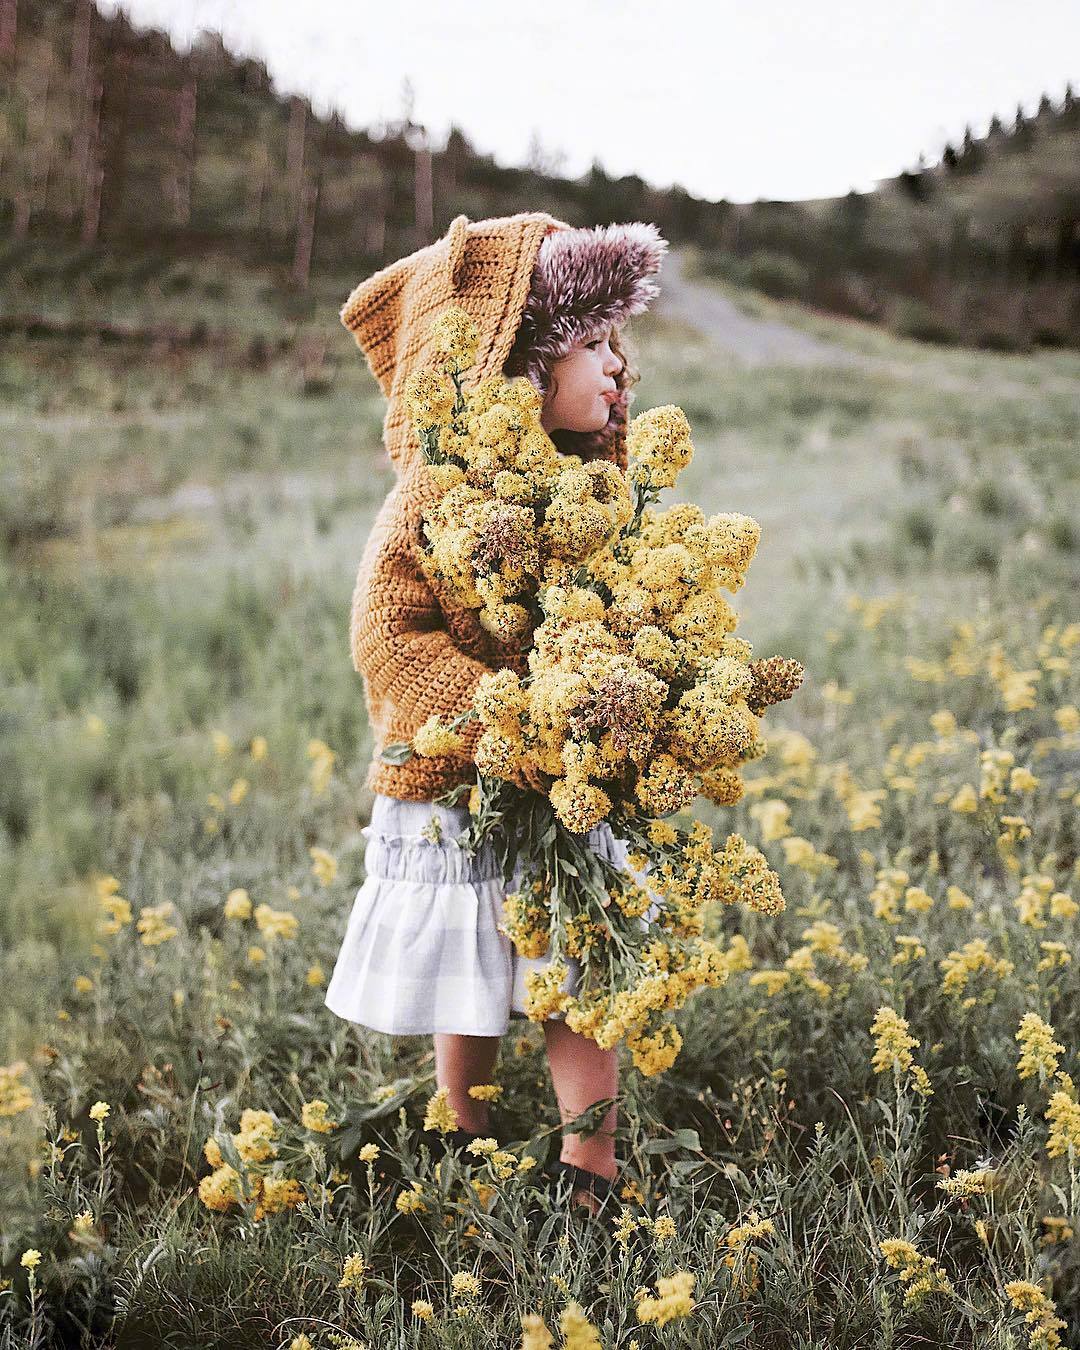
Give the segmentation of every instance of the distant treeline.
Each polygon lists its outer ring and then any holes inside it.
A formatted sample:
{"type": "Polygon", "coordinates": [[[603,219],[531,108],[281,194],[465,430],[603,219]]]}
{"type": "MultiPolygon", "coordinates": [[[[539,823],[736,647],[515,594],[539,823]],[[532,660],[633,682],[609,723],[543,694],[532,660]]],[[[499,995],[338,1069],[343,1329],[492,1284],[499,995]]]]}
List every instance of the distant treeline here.
{"type": "MultiPolygon", "coordinates": [[[[996,119],[985,136],[947,147],[941,163],[904,172],[873,192],[820,201],[735,203],[702,201],[681,189],[654,190],[635,174],[611,179],[597,162],[579,179],[566,179],[537,144],[523,168],[500,168],[454,127],[443,148],[408,113],[379,129],[351,129],[340,116],[317,117],[306,99],[278,95],[263,63],[231,54],[216,35],[204,33],[188,53],[176,52],[166,35],[99,12],[92,0],[0,0],[0,232],[13,241],[57,238],[120,252],[184,255],[212,249],[254,266],[277,268],[302,292],[317,269],[370,270],[433,239],[459,211],[474,219],[540,207],[576,225],[637,218],[654,220],[673,242],[696,244],[709,271],[774,294],[888,324],[917,337],[1021,347],[1040,341],[1080,345],[1080,111],[1070,88],[1059,106],[1046,97],[1033,117],[1020,110],[1007,128],[996,119]]],[[[17,266],[19,248],[8,245],[0,266],[17,266]]]]}

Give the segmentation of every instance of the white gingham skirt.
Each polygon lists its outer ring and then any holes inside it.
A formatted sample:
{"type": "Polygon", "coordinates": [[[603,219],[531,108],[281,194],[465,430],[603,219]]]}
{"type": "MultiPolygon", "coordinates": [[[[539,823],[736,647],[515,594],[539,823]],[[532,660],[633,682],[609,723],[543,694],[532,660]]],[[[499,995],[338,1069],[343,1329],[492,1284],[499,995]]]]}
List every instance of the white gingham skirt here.
{"type": "MultiPolygon", "coordinates": [[[[365,878],[356,895],[324,1003],[333,1013],[351,1022],[389,1034],[449,1033],[499,1037],[508,1030],[510,1018],[524,1016],[525,974],[548,967],[548,958],[523,958],[497,926],[502,919],[502,903],[507,891],[489,844],[471,858],[456,841],[471,820],[467,808],[376,795],[370,825],[366,827],[365,878]],[[443,835],[437,844],[421,832],[437,817],[443,835]]],[[[588,833],[589,848],[640,879],[627,865],[627,847],[604,822],[588,833]]],[[[563,989],[575,994],[580,973],[578,961],[568,957],[563,989]]]]}

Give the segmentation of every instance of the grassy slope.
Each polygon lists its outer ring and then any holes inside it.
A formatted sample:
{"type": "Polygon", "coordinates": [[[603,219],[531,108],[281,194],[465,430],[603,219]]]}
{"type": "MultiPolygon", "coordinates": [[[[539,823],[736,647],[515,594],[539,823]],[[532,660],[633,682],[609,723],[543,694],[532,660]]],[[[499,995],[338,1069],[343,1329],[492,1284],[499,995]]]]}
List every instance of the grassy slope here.
{"type": "MultiPolygon", "coordinates": [[[[335,1261],[359,1245],[392,1285],[438,1301],[445,1268],[473,1268],[464,1210],[431,1243],[384,1198],[343,1218],[259,1226],[249,1255],[185,1193],[207,1169],[199,1153],[218,1107],[232,1129],[239,1106],[262,1105],[290,1118],[303,1098],[370,1105],[388,1080],[424,1095],[431,1069],[423,1044],[347,1035],[303,976],[314,961],[329,971],[361,869],[367,737],[359,682],[347,662],[347,600],[367,525],[391,479],[379,447],[381,402],[330,310],[322,392],[307,393],[295,352],[263,371],[223,368],[203,353],[145,360],[43,344],[5,347],[0,367],[9,473],[0,658],[5,697],[0,924],[9,1055],[27,1054],[60,1123],[84,1124],[97,1096],[113,1101],[121,1218],[106,1198],[107,1272],[126,1271],[149,1233],[163,1237],[165,1255],[127,1323],[191,1337],[215,1307],[239,1343],[264,1343],[275,1317],[320,1311],[338,1319],[335,1261]],[[96,872],[114,873],[133,906],[175,902],[183,933],[147,950],[125,929],[101,964],[91,954],[96,872]],[[221,900],[235,886],[301,916],[301,938],[255,968],[244,957],[259,936],[221,922],[221,900]],[[312,793],[306,746],[322,737],[339,756],[329,794],[312,793]],[[327,889],[311,876],[310,846],[332,850],[340,872],[327,889]],[[241,776],[253,785],[244,803],[208,806],[241,776]],[[244,749],[255,734],[269,738],[269,759],[254,764],[244,749]],[[227,730],[237,749],[217,756],[210,729],[227,730]],[[96,976],[91,994],[71,993],[76,972],[96,976]],[[205,1240],[205,1267],[187,1264],[184,1251],[205,1240]]],[[[1041,1213],[1062,1212],[1052,1194],[1016,1181],[1045,1156],[1037,1139],[993,1143],[976,1113],[979,1094],[1042,1109],[1012,1074],[1018,1011],[1036,1006],[1054,1022],[1076,1073],[1076,975],[1015,977],[992,1006],[961,1015],[937,989],[934,960],[976,932],[996,934],[1025,973],[1041,938],[1009,917],[1018,882],[998,860],[991,833],[963,834],[932,792],[978,774],[970,753],[924,772],[915,799],[888,792],[882,828],[853,833],[824,773],[768,760],[758,769],[792,805],[794,829],[839,861],[817,881],[767,846],[785,880],[790,912],[774,926],[739,913],[721,915],[725,934],[745,933],[758,966],[781,968],[810,920],[827,916],[871,965],[859,980],[824,966],[837,991],[830,1003],[798,989],[773,1002],[739,976],[682,1015],[687,1044],[673,1074],[629,1083],[621,1155],[681,1235],[658,1259],[646,1241],[641,1266],[609,1253],[607,1293],[590,1281],[589,1237],[525,1251],[509,1199],[482,1265],[508,1318],[491,1343],[510,1344],[514,1311],[552,1302],[551,1269],[622,1328],[634,1288],[678,1266],[695,1269],[713,1310],[672,1344],[718,1344],[711,1322],[734,1332],[752,1319],[760,1345],[813,1345],[916,1344],[923,1333],[959,1344],[1015,1345],[1000,1280],[1039,1276],[1057,1254],[1037,1247],[1041,1213]],[[905,1003],[937,1093],[923,1133],[910,1094],[901,1094],[901,1144],[880,1134],[866,1028],[879,1002],[905,1003]],[[872,1241],[926,1224],[926,1251],[939,1251],[980,1312],[974,1320],[951,1306],[911,1322],[897,1307],[872,1241]],[[868,916],[874,868],[893,861],[938,895],[953,880],[976,895],[977,916],[905,914],[901,932],[923,932],[931,955],[919,970],[893,972],[893,929],[868,916]],[[962,1167],[992,1144],[1009,1162],[996,1254],[982,1255],[968,1219],[935,1205],[929,1159],[946,1147],[962,1167]],[[716,1251],[715,1234],[753,1204],[776,1218],[780,1235],[758,1294],[742,1301],[716,1251]],[[693,1126],[705,1153],[644,1154],[643,1140],[693,1126]],[[825,1153],[806,1148],[816,1120],[830,1132],[825,1153]]],[[[758,516],[765,530],[748,586],[735,600],[758,653],[779,649],[808,663],[808,686],[773,721],[810,737],[824,766],[846,763],[862,788],[878,784],[889,744],[928,738],[927,715],[946,703],[989,744],[1009,735],[1026,763],[1057,702],[1077,701],[1075,677],[1046,670],[1036,710],[1007,717],[987,676],[934,686],[912,680],[905,659],[944,655],[956,620],[976,621],[980,645],[1000,637],[1016,666],[1035,661],[1042,622],[1075,614],[1080,358],[1062,353],[1023,357],[944,352],[748,299],[866,357],[866,367],[838,370],[739,369],[698,334],[652,320],[636,329],[643,371],[636,408],[674,400],[690,414],[698,452],[678,495],[758,516]],[[904,596],[875,626],[856,597],[904,596]]],[[[1076,784],[1075,756],[1051,751],[1022,869],[1042,863],[1067,890],[1077,846],[1068,804],[1053,789],[1076,784]]],[[[31,1244],[67,1260],[70,1219],[97,1182],[91,1153],[48,1176],[52,1219],[33,1204],[4,1258],[31,1244]]],[[[557,1121],[533,1030],[502,1062],[504,1136],[522,1138],[557,1121]]],[[[350,1328],[363,1336],[407,1324],[393,1291],[373,1289],[350,1328]]],[[[93,1285],[62,1261],[45,1269],[54,1306],[94,1302],[93,1285]]],[[[1076,1297],[1080,1276],[1070,1261],[1054,1266],[1058,1299],[1076,1297]]],[[[759,830],[741,805],[728,819],[754,839],[759,830]]],[[[393,1134],[387,1111],[366,1130],[393,1134]]]]}

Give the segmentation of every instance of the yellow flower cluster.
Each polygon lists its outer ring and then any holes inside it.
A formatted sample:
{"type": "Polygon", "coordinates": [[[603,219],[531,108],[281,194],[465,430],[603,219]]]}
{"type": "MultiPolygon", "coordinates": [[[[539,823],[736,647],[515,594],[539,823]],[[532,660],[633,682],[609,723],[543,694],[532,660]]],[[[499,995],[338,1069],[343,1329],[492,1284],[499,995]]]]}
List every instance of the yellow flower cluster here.
{"type": "Polygon", "coordinates": [[[875,1041],[875,1051],[872,1061],[872,1067],[875,1073],[883,1073],[891,1070],[898,1079],[901,1073],[909,1075],[914,1091],[924,1097],[932,1095],[932,1088],[925,1070],[914,1062],[911,1051],[921,1043],[910,1035],[908,1021],[890,1007],[882,1006],[878,1010],[870,1029],[875,1041]]]}
{"type": "MultiPolygon", "coordinates": [[[[635,1068],[648,1077],[670,1068],[682,1046],[681,1035],[670,1018],[697,989],[722,986],[733,969],[745,969],[750,956],[745,941],[733,943],[728,953],[703,936],[705,906],[742,900],[768,914],[784,908],[778,881],[759,851],[736,835],[729,836],[722,850],[713,850],[711,828],[699,821],[687,832],[664,823],[658,831],[655,822],[637,840],[659,860],[673,853],[682,861],[678,870],[668,861],[660,863],[651,879],[659,912],[650,923],[642,917],[642,894],[647,905],[651,892],[626,876],[612,881],[607,914],[616,911],[629,922],[616,945],[599,936],[604,983],[586,986],[574,996],[565,990],[568,968],[560,956],[542,970],[526,974],[526,1014],[536,1021],[562,1012],[570,1029],[596,1041],[601,1048],[610,1048],[625,1037],[635,1068]]],[[[573,935],[583,927],[580,913],[563,919],[560,939],[570,951],[573,935]]],[[[528,933],[540,934],[540,916],[528,933]]],[[[591,948],[578,947],[581,956],[587,960],[591,948]]]]}
{"type": "Polygon", "coordinates": [[[602,461],[584,464],[578,456],[561,456],[540,422],[542,398],[528,379],[491,376],[466,393],[459,376],[476,351],[477,330],[463,310],[445,310],[433,327],[433,350],[443,369],[415,371],[405,383],[405,403],[427,459],[427,472],[437,498],[423,513],[426,544],[423,563],[431,575],[450,583],[462,604],[479,610],[481,622],[504,643],[517,643],[531,630],[535,617],[535,597],[546,567],[562,573],[568,565],[581,563],[633,517],[628,485],[615,465],[602,461]]]}
{"type": "Polygon", "coordinates": [[[129,901],[119,894],[119,882],[114,876],[106,876],[98,880],[95,887],[97,897],[100,907],[109,916],[99,924],[99,932],[104,936],[114,936],[124,925],[132,922],[133,916],[129,901]]]}
{"type": "Polygon", "coordinates": [[[916,1307],[930,1294],[952,1295],[955,1291],[950,1280],[941,1266],[934,1258],[922,1255],[910,1242],[900,1239],[885,1239],[879,1245],[879,1250],[889,1266],[900,1272],[900,1280],[905,1286],[903,1299],[905,1306],[916,1307]]]}
{"type": "Polygon", "coordinates": [[[313,861],[312,871],[321,885],[326,888],[331,885],[336,876],[338,867],[337,860],[326,850],[318,846],[311,846],[308,851],[313,861]]]}
{"type": "Polygon", "coordinates": [[[437,715],[433,715],[415,733],[412,744],[416,753],[424,757],[433,757],[461,753],[464,747],[463,739],[457,730],[444,726],[437,715]]]}
{"type": "MultiPolygon", "coordinates": [[[[562,1350],[603,1350],[596,1326],[588,1319],[580,1305],[575,1301],[569,1301],[560,1316],[559,1325],[562,1336],[562,1350]]],[[[521,1316],[520,1320],[522,1335],[520,1350],[551,1350],[554,1343],[551,1333],[541,1315],[537,1313],[529,1313],[521,1316]]]]}
{"type": "Polygon", "coordinates": [[[1047,913],[1051,918],[1068,919],[1075,918],[1080,909],[1067,893],[1054,890],[1054,880],[1043,873],[1030,873],[1022,878],[1021,890],[1013,902],[1015,906],[1021,923],[1032,928],[1041,929],[1046,927],[1047,913]]]}
{"type": "Polygon", "coordinates": [[[468,1089],[468,1095],[475,1100],[488,1101],[496,1101],[501,1098],[503,1091],[502,1085],[491,1083],[471,1085],[468,1089]]]}
{"type": "Polygon", "coordinates": [[[317,1099],[303,1103],[301,1113],[301,1121],[304,1127],[317,1133],[328,1133],[333,1131],[340,1123],[326,1116],[330,1106],[323,1100],[317,1099]]]}
{"type": "Polygon", "coordinates": [[[1028,1344],[1031,1350],[1059,1350],[1062,1344],[1059,1332],[1068,1330],[1068,1324],[1056,1316],[1056,1306],[1041,1287],[1026,1281],[1012,1281],[1005,1284],[1005,1292],[1014,1309],[1025,1314],[1024,1318],[1029,1330],[1028,1344]]]}
{"type": "Polygon", "coordinates": [[[744,1223],[732,1226],[718,1241],[718,1245],[725,1250],[724,1263],[732,1272],[732,1280],[739,1295],[743,1297],[755,1291],[760,1285],[757,1256],[751,1249],[751,1245],[775,1234],[775,1227],[772,1219],[762,1219],[756,1210],[751,1210],[744,1223]]]}
{"type": "Polygon", "coordinates": [[[321,739],[313,738],[308,742],[307,755],[312,761],[309,777],[313,793],[317,797],[325,795],[332,779],[334,765],[337,757],[335,752],[321,739]]]}
{"type": "MultiPolygon", "coordinates": [[[[938,964],[943,976],[941,987],[944,993],[957,997],[965,994],[969,982],[973,976],[983,973],[995,980],[1003,980],[1014,971],[1014,963],[1006,958],[994,958],[985,938],[977,938],[969,941],[959,948],[949,952],[938,964]]],[[[996,990],[991,985],[983,994],[983,1001],[990,1002],[996,990]]],[[[968,996],[961,1005],[967,1007],[975,1006],[975,996],[968,996]]]]}
{"type": "Polygon", "coordinates": [[[295,938],[299,922],[296,916],[289,911],[277,910],[262,902],[253,910],[256,924],[265,937],[271,940],[280,937],[287,940],[295,938]]]}
{"type": "Polygon", "coordinates": [[[244,921],[251,917],[253,908],[248,891],[243,888],[235,888],[228,893],[224,906],[224,913],[226,918],[237,921],[244,921]]]}
{"type": "Polygon", "coordinates": [[[0,1066],[0,1117],[11,1117],[30,1110],[34,1104],[34,1098],[26,1079],[30,1067],[25,1060],[20,1060],[5,1066],[0,1066]]]}
{"type": "Polygon", "coordinates": [[[146,946],[157,946],[177,936],[179,929],[168,921],[175,913],[175,905],[169,900],[155,906],[142,906],[136,926],[141,935],[141,943],[146,946]]]}
{"type": "Polygon", "coordinates": [[[652,1323],[661,1326],[675,1319],[688,1316],[696,1305],[692,1295],[696,1277],[691,1272],[679,1271],[669,1277],[661,1277],[656,1281],[657,1296],[645,1295],[636,1302],[637,1319],[643,1323],[652,1323]]]}
{"type": "Polygon", "coordinates": [[[1054,1029],[1034,1012],[1028,1012],[1023,1015],[1015,1038],[1021,1047],[1022,1053],[1017,1064],[1018,1078],[1025,1079],[1038,1074],[1041,1081],[1052,1078],[1058,1069],[1058,1055],[1065,1053],[1065,1047],[1054,1040],[1054,1029]]]}
{"type": "Polygon", "coordinates": [[[425,1131],[437,1131],[442,1134],[449,1133],[457,1129],[459,1123],[457,1113],[449,1101],[449,1087],[440,1087],[427,1102],[423,1127],[425,1131]]]}
{"type": "Polygon", "coordinates": [[[952,1198],[966,1198],[989,1194],[995,1174],[992,1169],[983,1168],[974,1170],[960,1169],[951,1175],[938,1181],[937,1187],[952,1198]]]}
{"type": "MultiPolygon", "coordinates": [[[[242,1111],[239,1130],[231,1135],[232,1145],[245,1165],[247,1185],[246,1198],[255,1200],[254,1220],[259,1221],[266,1215],[293,1209],[306,1201],[307,1195],[303,1185],[295,1179],[264,1171],[260,1164],[272,1163],[278,1152],[279,1127],[271,1112],[249,1108],[242,1111]]],[[[223,1212],[245,1200],[244,1177],[225,1160],[217,1140],[212,1136],[204,1144],[204,1156],[214,1171],[199,1182],[198,1192],[200,1200],[209,1210],[223,1212]]],[[[319,1108],[326,1104],[315,1102],[310,1107],[319,1108]]]]}
{"type": "Polygon", "coordinates": [[[361,1253],[357,1252],[351,1254],[344,1260],[342,1276],[338,1283],[339,1288],[359,1290],[363,1288],[367,1267],[365,1259],[361,1253]]]}
{"type": "Polygon", "coordinates": [[[463,1300],[474,1300],[479,1297],[481,1290],[481,1283],[479,1278],[470,1272],[454,1272],[451,1281],[451,1291],[453,1298],[463,1300]]]}
{"type": "Polygon", "coordinates": [[[1063,1085],[1051,1095],[1045,1116],[1050,1127],[1047,1145],[1047,1153],[1049,1157],[1069,1156],[1075,1159],[1080,1156],[1080,1104],[1073,1081],[1067,1074],[1059,1073],[1056,1078],[1063,1085]]]}

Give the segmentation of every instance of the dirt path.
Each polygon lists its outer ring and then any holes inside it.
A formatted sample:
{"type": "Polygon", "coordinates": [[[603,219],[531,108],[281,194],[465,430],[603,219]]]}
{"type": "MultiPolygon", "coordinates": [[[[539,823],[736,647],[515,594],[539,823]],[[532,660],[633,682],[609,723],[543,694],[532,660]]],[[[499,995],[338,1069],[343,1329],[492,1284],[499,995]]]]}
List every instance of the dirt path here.
{"type": "Polygon", "coordinates": [[[656,306],[658,313],[690,324],[744,365],[863,365],[866,361],[857,354],[824,342],[776,320],[761,319],[744,313],[718,289],[705,280],[687,276],[683,258],[677,251],[671,251],[664,258],[661,279],[661,293],[656,306]]]}

